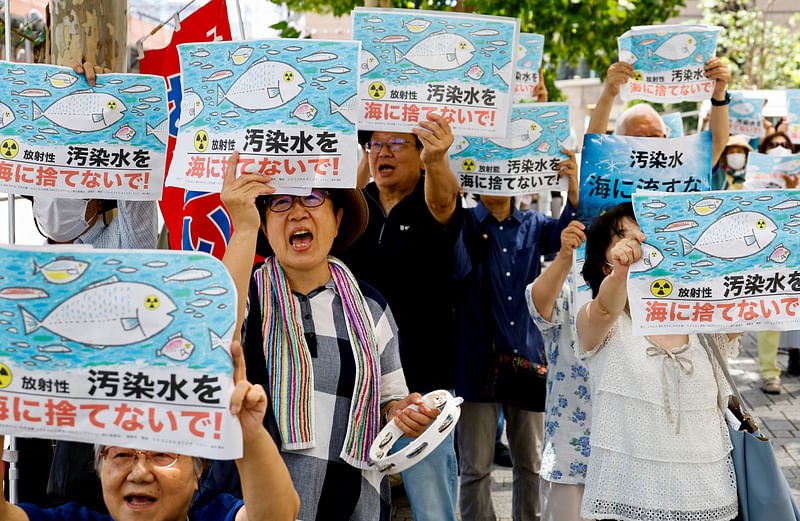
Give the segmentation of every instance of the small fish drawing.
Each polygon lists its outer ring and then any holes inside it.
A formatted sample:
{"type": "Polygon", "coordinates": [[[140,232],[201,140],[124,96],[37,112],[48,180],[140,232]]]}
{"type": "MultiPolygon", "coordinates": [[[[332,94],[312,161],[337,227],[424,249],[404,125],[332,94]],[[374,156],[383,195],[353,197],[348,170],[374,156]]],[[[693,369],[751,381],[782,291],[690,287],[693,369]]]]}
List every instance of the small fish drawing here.
{"type": "Polygon", "coordinates": [[[238,112],[231,110],[233,111],[228,111],[221,114],[222,117],[227,118],[236,118],[241,116],[238,112]]]}
{"type": "Polygon", "coordinates": [[[317,110],[314,106],[309,103],[308,98],[299,103],[297,107],[290,113],[290,117],[295,117],[303,121],[309,121],[313,120],[316,115],[317,110]]]}
{"type": "Polygon", "coordinates": [[[638,58],[629,50],[624,49],[619,51],[619,55],[618,57],[620,62],[623,62],[631,64],[635,64],[638,58]]]}
{"type": "Polygon", "coordinates": [[[125,141],[130,141],[135,135],[137,132],[126,123],[120,126],[118,130],[114,133],[113,137],[120,140],[125,141]]]}
{"type": "Polygon", "coordinates": [[[8,73],[16,75],[21,75],[26,73],[26,71],[25,70],[21,68],[15,69],[9,69],[11,68],[7,69],[8,73]]]}
{"type": "Polygon", "coordinates": [[[45,74],[44,81],[49,81],[51,85],[55,88],[65,88],[70,86],[77,81],[77,77],[65,72],[59,72],[53,75],[45,74]]]}
{"type": "Polygon", "coordinates": [[[791,252],[782,244],[779,244],[767,258],[766,260],[778,263],[784,263],[789,257],[791,252]]]}
{"type": "Polygon", "coordinates": [[[409,32],[414,33],[419,33],[424,31],[431,25],[431,21],[420,18],[416,18],[408,22],[404,21],[402,22],[401,27],[405,27],[409,32]]]}
{"type": "Polygon", "coordinates": [[[228,57],[234,64],[238,66],[244,64],[250,57],[254,49],[252,47],[242,45],[235,52],[228,51],[228,57]]]}
{"type": "Polygon", "coordinates": [[[135,94],[141,93],[148,92],[152,90],[150,86],[141,84],[136,84],[130,86],[123,89],[119,89],[119,93],[128,93],[132,94],[137,93],[135,94]]]}
{"type": "Polygon", "coordinates": [[[15,342],[11,345],[13,345],[20,348],[29,348],[30,346],[31,345],[25,342],[15,342]]]}
{"type": "Polygon", "coordinates": [[[776,210],[781,210],[794,208],[800,206],[800,200],[796,199],[788,199],[778,204],[768,207],[769,211],[776,210]]]}
{"type": "Polygon", "coordinates": [[[39,288],[31,287],[7,287],[0,290],[0,298],[11,300],[20,300],[44,298],[49,297],[49,294],[45,291],[39,288]]]}
{"type": "Polygon", "coordinates": [[[145,110],[150,108],[152,106],[148,104],[139,104],[137,105],[136,105],[132,108],[139,110],[145,110]]]}
{"type": "MultiPolygon", "coordinates": [[[[335,79],[335,77],[328,75],[325,75],[313,78],[313,79],[318,81],[321,82],[329,82],[335,79]]],[[[312,85],[316,85],[313,82],[312,85]]]]}
{"type": "Polygon", "coordinates": [[[742,102],[734,104],[730,107],[730,111],[735,114],[741,116],[750,115],[755,112],[755,108],[753,104],[749,102],[742,102]]]}
{"type": "Polygon", "coordinates": [[[375,24],[384,22],[382,21],[384,20],[376,16],[371,16],[373,17],[368,18],[365,20],[366,22],[375,24]]]}
{"type": "Polygon", "coordinates": [[[202,65],[202,62],[198,60],[196,61],[194,61],[188,64],[191,66],[197,66],[202,65]]]}
{"type": "Polygon", "coordinates": [[[195,347],[193,343],[182,336],[182,333],[178,333],[169,337],[169,338],[162,348],[156,351],[156,356],[166,356],[166,357],[176,361],[184,361],[188,359],[193,352],[195,347]]]}
{"type": "Polygon", "coordinates": [[[698,223],[696,221],[688,220],[682,221],[676,221],[671,223],[663,228],[656,228],[655,231],[659,233],[662,232],[672,232],[679,231],[691,228],[698,226],[698,223]]]}
{"type": "Polygon", "coordinates": [[[484,72],[482,68],[476,64],[473,64],[470,68],[464,75],[474,80],[479,80],[483,76],[484,72]]]}
{"type": "Polygon", "coordinates": [[[55,284],[65,284],[73,281],[79,278],[86,270],[90,266],[87,262],[74,259],[73,257],[58,257],[44,265],[39,265],[35,259],[33,262],[34,267],[33,276],[41,272],[47,282],[55,284]]]}
{"type": "MultiPolygon", "coordinates": [[[[657,56],[669,61],[678,61],[686,59],[694,53],[697,48],[697,43],[693,35],[689,34],[675,34],[663,43],[654,51],[648,47],[648,57],[657,56]]],[[[641,46],[645,42],[640,42],[641,46]]]]}
{"type": "Polygon", "coordinates": [[[31,357],[34,361],[35,360],[42,362],[49,362],[53,360],[49,357],[45,355],[35,355],[31,357]]]}
{"type": "Polygon", "coordinates": [[[374,54],[369,51],[362,49],[360,53],[360,70],[362,74],[368,73],[376,68],[379,64],[379,60],[374,54]]]}
{"type": "Polygon", "coordinates": [[[196,118],[202,111],[204,107],[204,104],[200,96],[192,89],[184,89],[183,96],[180,106],[180,114],[179,127],[187,124],[196,118]]]}
{"type": "Polygon", "coordinates": [[[330,114],[339,114],[349,122],[355,124],[356,112],[357,95],[354,95],[346,100],[338,104],[334,100],[329,98],[330,114]]]}
{"type": "Polygon", "coordinates": [[[213,351],[217,349],[221,349],[231,357],[230,348],[230,344],[225,342],[221,336],[217,334],[213,331],[209,329],[210,345],[210,350],[213,351]]]}
{"type": "Polygon", "coordinates": [[[215,72],[210,76],[203,78],[203,81],[217,81],[233,76],[233,71],[225,69],[227,70],[220,70],[215,72]]]}
{"type": "Polygon", "coordinates": [[[508,44],[508,42],[503,40],[497,40],[489,42],[492,45],[499,47],[504,46],[508,44]]]}
{"type": "Polygon", "coordinates": [[[738,207],[725,214],[704,230],[694,243],[679,235],[682,244],[684,256],[695,250],[702,252],[709,256],[725,259],[733,259],[746,257],[756,254],[768,246],[775,239],[777,227],[769,217],[761,213],[752,211],[743,211],[738,207]]]}
{"type": "Polygon", "coordinates": [[[671,215],[663,214],[654,218],[654,220],[662,220],[669,219],[671,215]]]}
{"type": "Polygon", "coordinates": [[[52,353],[71,353],[72,349],[67,346],[60,344],[51,344],[49,345],[39,346],[38,349],[39,352],[52,353]]]}
{"type": "Polygon", "coordinates": [[[659,40],[655,39],[646,39],[644,40],[640,41],[639,40],[638,45],[650,45],[657,42],[659,40]]]}
{"type": "Polygon", "coordinates": [[[201,290],[196,290],[193,292],[197,295],[217,296],[228,293],[227,289],[221,286],[217,285],[213,285],[209,287],[201,290]]]}
{"type": "Polygon", "coordinates": [[[0,102],[0,129],[12,123],[16,118],[16,117],[12,109],[6,105],[0,102]]]}
{"type": "Polygon", "coordinates": [[[756,201],[767,201],[772,199],[774,197],[770,196],[761,196],[756,198],[756,201]]]}
{"type": "Polygon", "coordinates": [[[389,35],[379,39],[373,39],[373,43],[387,43],[391,44],[398,43],[403,43],[408,41],[411,39],[407,36],[403,35],[389,35]]]}
{"type": "Polygon", "coordinates": [[[12,91],[12,95],[16,95],[24,97],[49,97],[52,95],[49,91],[42,89],[30,88],[24,90],[20,92],[12,91]]]}
{"type": "Polygon", "coordinates": [[[183,282],[188,281],[199,280],[213,276],[211,272],[207,270],[188,267],[176,273],[162,278],[165,283],[175,281],[183,282]]]}
{"type": "Polygon", "coordinates": [[[168,263],[164,261],[157,261],[153,260],[155,261],[150,261],[144,264],[144,266],[152,268],[158,268],[165,267],[168,263]]]}
{"type": "Polygon", "coordinates": [[[138,270],[137,268],[129,267],[121,267],[116,269],[116,271],[122,273],[128,274],[132,273],[136,273],[138,270]]]}
{"type": "Polygon", "coordinates": [[[705,58],[702,53],[698,53],[695,57],[695,62],[699,63],[703,63],[705,60],[705,58]]]}
{"type": "Polygon", "coordinates": [[[213,302],[209,299],[203,298],[198,298],[193,301],[189,302],[188,303],[188,304],[197,308],[205,307],[212,303],[213,302]]]}
{"type": "Polygon", "coordinates": [[[200,69],[202,70],[206,70],[210,69],[214,67],[214,64],[210,63],[208,63],[206,64],[201,66],[200,69]]]}
{"type": "Polygon", "coordinates": [[[339,56],[333,53],[319,51],[300,58],[296,58],[297,62],[314,62],[329,61],[337,59],[339,56]]]}
{"type": "Polygon", "coordinates": [[[703,260],[699,261],[690,263],[692,267],[707,267],[712,266],[715,264],[711,261],[707,260],[703,260]]]}
{"type": "Polygon", "coordinates": [[[347,67],[341,66],[337,66],[331,68],[321,69],[320,72],[323,73],[342,74],[351,72],[351,69],[347,67]]]}
{"type": "Polygon", "coordinates": [[[630,272],[636,273],[648,271],[659,265],[663,261],[664,256],[659,249],[654,246],[647,243],[642,243],[641,245],[642,255],[640,260],[630,266],[630,272]]]}
{"type": "Polygon", "coordinates": [[[51,128],[43,128],[39,131],[45,134],[49,134],[54,135],[60,134],[58,130],[51,128]]]}
{"type": "Polygon", "coordinates": [[[294,52],[302,50],[302,47],[296,46],[288,46],[290,47],[286,47],[283,49],[290,52],[294,52]]]}
{"type": "Polygon", "coordinates": [[[698,270],[690,270],[686,273],[689,275],[696,275],[702,273],[698,270]]]}
{"type": "Polygon", "coordinates": [[[498,35],[500,33],[498,31],[491,29],[486,28],[475,31],[468,33],[473,36],[485,37],[494,36],[498,35]]]}
{"type": "Polygon", "coordinates": [[[210,56],[210,52],[204,49],[198,49],[197,51],[191,52],[190,51],[190,56],[200,58],[204,58],[210,56]]]}
{"type": "Polygon", "coordinates": [[[165,118],[165,119],[158,123],[156,127],[152,127],[149,123],[146,123],[146,136],[153,135],[163,144],[167,144],[169,127],[169,118],[165,118]]]}
{"type": "Polygon", "coordinates": [[[709,215],[715,212],[719,208],[723,201],[722,199],[710,197],[705,197],[693,204],[690,200],[688,203],[688,209],[695,212],[696,215],[703,216],[709,215]]]}

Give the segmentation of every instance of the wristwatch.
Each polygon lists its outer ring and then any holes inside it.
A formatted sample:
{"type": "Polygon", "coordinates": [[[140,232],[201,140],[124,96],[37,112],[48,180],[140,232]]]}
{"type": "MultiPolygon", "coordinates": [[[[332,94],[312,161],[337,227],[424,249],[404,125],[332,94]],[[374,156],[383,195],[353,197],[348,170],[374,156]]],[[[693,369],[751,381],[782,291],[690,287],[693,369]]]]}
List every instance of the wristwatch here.
{"type": "Polygon", "coordinates": [[[722,106],[727,105],[731,102],[731,98],[730,94],[726,89],[725,93],[725,97],[724,100],[717,100],[712,97],[710,101],[713,106],[722,106]]]}

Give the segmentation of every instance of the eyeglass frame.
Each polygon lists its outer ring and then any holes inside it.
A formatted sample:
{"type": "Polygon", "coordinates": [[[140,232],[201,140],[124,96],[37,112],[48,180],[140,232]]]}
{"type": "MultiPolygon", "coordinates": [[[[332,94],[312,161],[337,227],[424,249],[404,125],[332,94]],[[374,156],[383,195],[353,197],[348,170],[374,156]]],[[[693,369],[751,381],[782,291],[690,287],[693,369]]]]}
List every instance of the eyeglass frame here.
{"type": "Polygon", "coordinates": [[[779,147],[782,147],[787,149],[792,150],[793,147],[792,143],[784,141],[772,140],[765,147],[767,150],[779,147]]]}
{"type": "Polygon", "coordinates": [[[416,145],[416,142],[403,138],[391,138],[385,142],[374,140],[370,140],[364,143],[363,148],[368,155],[378,155],[385,145],[389,146],[387,148],[392,155],[400,152],[405,149],[405,144],[416,145]],[[377,149],[373,150],[373,146],[377,145],[377,149]]]}
{"type": "Polygon", "coordinates": [[[110,468],[119,471],[128,471],[135,467],[139,459],[139,455],[143,456],[146,463],[155,468],[165,469],[173,467],[177,463],[180,458],[180,454],[163,451],[140,450],[121,447],[112,446],[110,447],[105,447],[99,454],[103,461],[107,461],[111,450],[117,449],[122,452],[133,453],[133,459],[124,465],[120,463],[113,463],[113,458],[109,464],[110,468]],[[174,460],[169,465],[159,465],[154,462],[152,456],[154,454],[162,454],[174,456],[174,460]]]}
{"type": "Polygon", "coordinates": [[[331,199],[331,194],[328,190],[322,189],[313,189],[310,194],[301,196],[285,194],[266,196],[263,204],[264,208],[274,213],[281,213],[287,211],[293,207],[295,200],[299,200],[301,205],[307,208],[316,208],[322,206],[327,199],[331,199]],[[277,210],[273,209],[273,201],[279,200],[277,199],[286,197],[291,198],[291,202],[285,209],[277,210]],[[306,198],[316,193],[322,195],[319,203],[312,205],[307,204],[306,198]]]}

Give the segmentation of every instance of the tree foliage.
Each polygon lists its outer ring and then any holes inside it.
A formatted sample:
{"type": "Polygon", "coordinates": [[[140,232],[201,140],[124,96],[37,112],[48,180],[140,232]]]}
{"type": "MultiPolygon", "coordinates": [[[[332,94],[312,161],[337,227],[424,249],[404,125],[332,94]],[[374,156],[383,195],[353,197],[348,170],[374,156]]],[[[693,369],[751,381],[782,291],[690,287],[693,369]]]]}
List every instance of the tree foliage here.
{"type": "Polygon", "coordinates": [[[790,18],[788,26],[775,23],[767,19],[769,11],[776,0],[770,0],[763,9],[758,6],[755,0],[703,0],[701,4],[704,10],[703,22],[724,27],[718,40],[717,53],[730,67],[732,75],[731,86],[738,89],[768,89],[793,87],[800,84],[800,74],[798,70],[799,59],[796,52],[800,49],[800,33],[795,28],[800,22],[800,18],[797,14],[790,18]]]}

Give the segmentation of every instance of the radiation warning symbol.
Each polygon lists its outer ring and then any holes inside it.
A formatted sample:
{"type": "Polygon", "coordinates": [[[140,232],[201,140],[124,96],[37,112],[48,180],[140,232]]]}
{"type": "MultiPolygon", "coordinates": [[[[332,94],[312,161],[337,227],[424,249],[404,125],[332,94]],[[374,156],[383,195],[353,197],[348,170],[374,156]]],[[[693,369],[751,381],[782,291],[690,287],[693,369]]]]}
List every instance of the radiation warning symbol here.
{"type": "Polygon", "coordinates": [[[17,155],[19,151],[19,147],[16,141],[12,139],[5,139],[0,146],[0,155],[6,158],[13,158],[17,155]]]}
{"type": "Polygon", "coordinates": [[[673,285],[668,280],[660,279],[653,282],[650,287],[651,294],[657,297],[665,297],[670,295],[673,289],[673,285]]]}
{"type": "Polygon", "coordinates": [[[145,306],[147,309],[154,310],[158,308],[160,304],[159,298],[156,296],[147,296],[145,299],[145,306]]]}
{"type": "Polygon", "coordinates": [[[4,388],[8,386],[11,382],[13,378],[11,371],[6,365],[0,363],[0,388],[4,388]]]}
{"type": "Polygon", "coordinates": [[[382,99],[386,92],[386,89],[383,83],[377,81],[371,83],[368,88],[368,92],[370,97],[374,99],[382,99]]]}
{"type": "Polygon", "coordinates": [[[199,130],[195,135],[194,140],[194,145],[195,149],[199,152],[204,152],[208,148],[208,144],[209,138],[207,132],[203,130],[199,130]]]}
{"type": "Polygon", "coordinates": [[[756,224],[756,227],[759,229],[765,229],[766,227],[766,221],[763,219],[759,219],[756,224]]]}
{"type": "Polygon", "coordinates": [[[643,77],[641,72],[640,71],[636,71],[635,73],[634,71],[633,79],[636,81],[642,81],[643,77]]]}
{"type": "Polygon", "coordinates": [[[466,159],[462,161],[462,167],[463,171],[467,172],[471,172],[474,171],[475,167],[475,161],[472,159],[466,159]]]}

